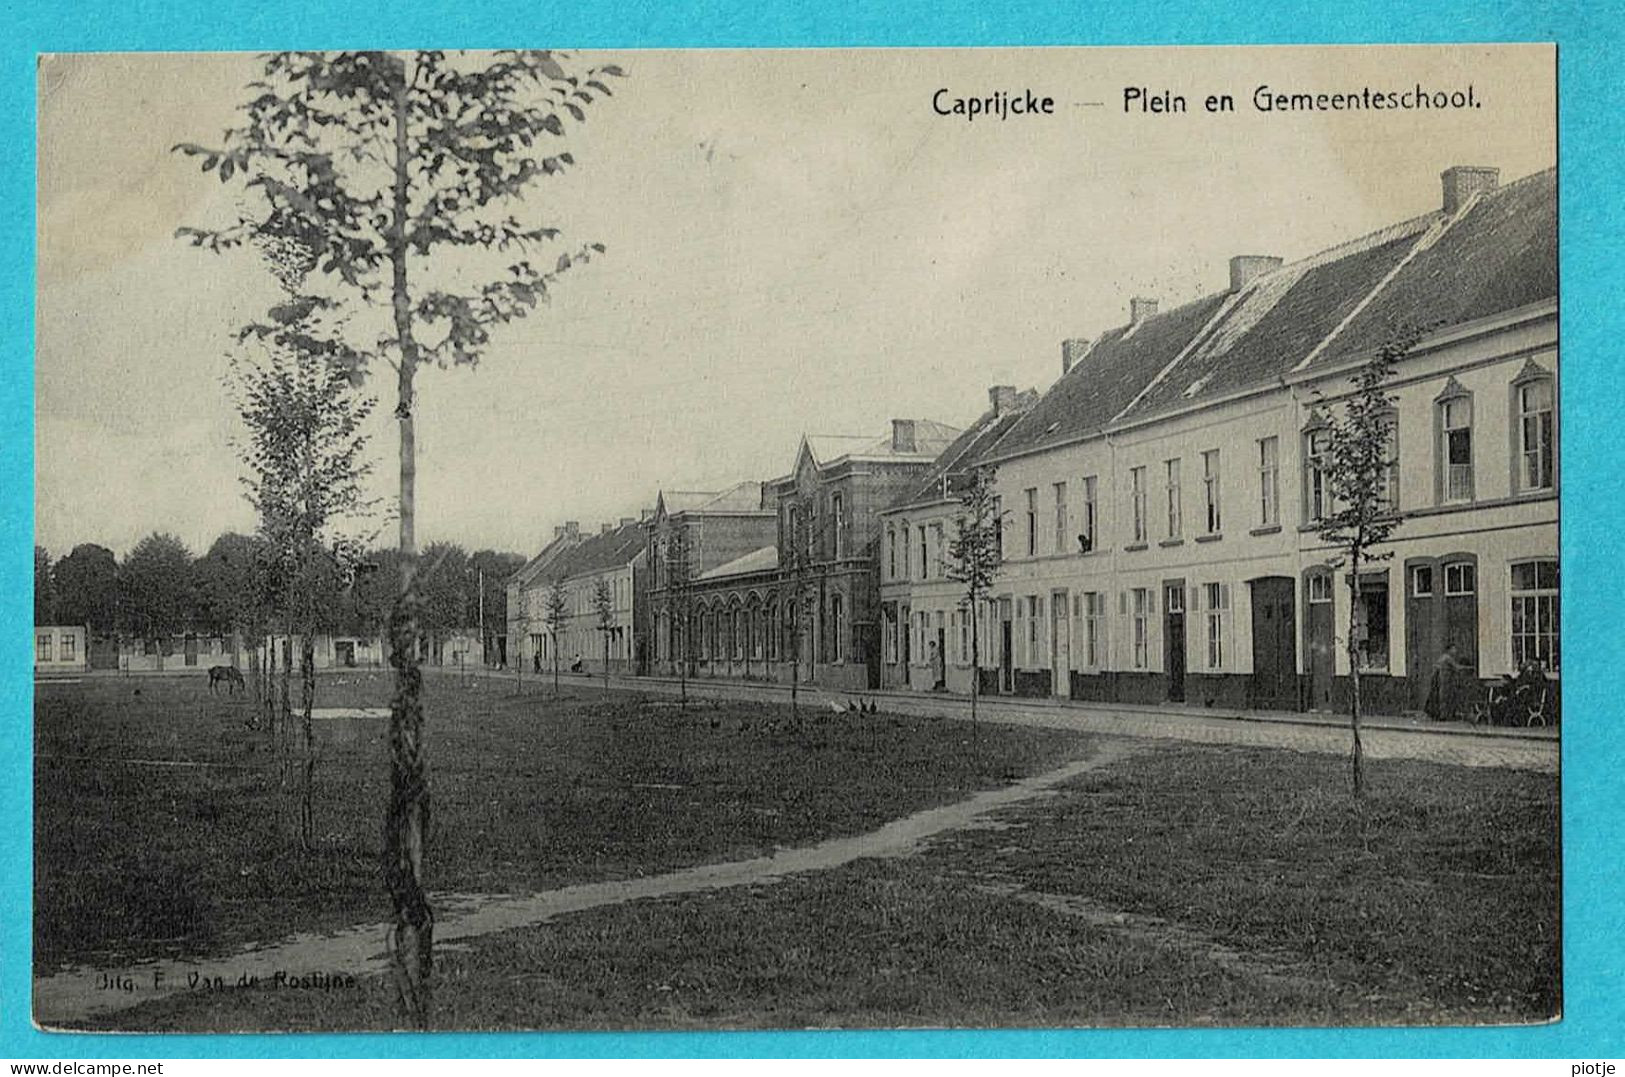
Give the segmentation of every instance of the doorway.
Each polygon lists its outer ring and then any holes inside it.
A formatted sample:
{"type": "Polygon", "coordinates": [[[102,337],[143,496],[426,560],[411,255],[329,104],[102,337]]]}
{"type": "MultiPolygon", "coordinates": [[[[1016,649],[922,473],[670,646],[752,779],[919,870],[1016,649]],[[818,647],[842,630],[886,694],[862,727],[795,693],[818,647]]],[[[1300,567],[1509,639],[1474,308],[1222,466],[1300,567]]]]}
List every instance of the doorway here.
{"type": "Polygon", "coordinates": [[[1058,589],[1051,594],[1051,644],[1052,694],[1055,698],[1070,699],[1071,642],[1068,592],[1058,589]]]}
{"type": "Polygon", "coordinates": [[[1009,597],[999,599],[1000,645],[999,667],[1000,671],[1000,692],[1008,694],[1014,693],[1013,642],[1012,603],[1009,597]]]}
{"type": "Polygon", "coordinates": [[[1171,702],[1183,702],[1186,697],[1185,685],[1186,663],[1185,600],[1185,584],[1183,579],[1163,581],[1165,615],[1166,671],[1168,684],[1167,699],[1171,702]]]}
{"type": "Polygon", "coordinates": [[[1306,701],[1310,710],[1332,710],[1332,690],[1335,667],[1333,580],[1330,570],[1320,569],[1306,573],[1306,621],[1305,628],[1308,681],[1306,688],[1306,701]]]}
{"type": "Polygon", "coordinates": [[[1294,605],[1294,581],[1288,577],[1265,577],[1251,581],[1253,673],[1251,687],[1254,707],[1295,711],[1299,706],[1296,661],[1296,629],[1294,605]]]}

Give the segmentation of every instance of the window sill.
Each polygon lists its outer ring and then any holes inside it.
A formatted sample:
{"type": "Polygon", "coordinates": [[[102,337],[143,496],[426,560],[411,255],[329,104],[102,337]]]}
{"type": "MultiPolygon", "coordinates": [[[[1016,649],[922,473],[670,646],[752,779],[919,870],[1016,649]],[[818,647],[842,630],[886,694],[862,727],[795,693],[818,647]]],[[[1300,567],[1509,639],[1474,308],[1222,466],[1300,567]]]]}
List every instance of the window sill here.
{"type": "Polygon", "coordinates": [[[1250,530],[1249,534],[1256,537],[1261,536],[1265,536],[1279,533],[1283,530],[1280,524],[1272,525],[1255,528],[1250,530]]]}
{"type": "Polygon", "coordinates": [[[1149,546],[1145,543],[1134,543],[1123,547],[1124,552],[1138,552],[1147,550],[1149,546]]]}
{"type": "Polygon", "coordinates": [[[1182,546],[1184,541],[1181,537],[1162,540],[1158,543],[1159,547],[1168,548],[1182,546]]]}
{"type": "Polygon", "coordinates": [[[1222,532],[1216,532],[1196,536],[1195,541],[1199,543],[1208,543],[1220,541],[1223,536],[1222,532]]]}

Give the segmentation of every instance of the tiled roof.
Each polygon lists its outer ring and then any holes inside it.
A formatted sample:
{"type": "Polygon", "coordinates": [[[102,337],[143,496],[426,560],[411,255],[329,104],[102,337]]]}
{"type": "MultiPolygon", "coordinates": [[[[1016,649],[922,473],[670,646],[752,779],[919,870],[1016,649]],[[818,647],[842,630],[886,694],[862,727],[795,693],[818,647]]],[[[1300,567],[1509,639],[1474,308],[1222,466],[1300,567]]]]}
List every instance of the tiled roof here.
{"type": "Polygon", "coordinates": [[[1183,351],[1229,296],[1222,294],[1203,298],[1164,313],[1155,314],[1137,324],[1110,330],[1085,352],[1000,441],[993,457],[1028,451],[1098,433],[1144,389],[1156,375],[1183,351]]]}
{"type": "Polygon", "coordinates": [[[646,533],[641,523],[632,522],[586,538],[543,569],[536,578],[546,581],[573,577],[586,573],[623,566],[629,563],[645,549],[646,533]]]}
{"type": "Polygon", "coordinates": [[[545,568],[556,560],[571,544],[571,540],[563,536],[558,536],[547,543],[539,553],[509,578],[508,584],[524,587],[533,581],[545,568]]]}
{"type": "Polygon", "coordinates": [[[969,470],[998,446],[1002,438],[1013,429],[1026,408],[1037,400],[1037,391],[1028,390],[1022,396],[1022,410],[1008,410],[998,414],[991,410],[984,413],[942,452],[931,469],[914,488],[893,503],[898,506],[916,504],[940,499],[943,495],[945,478],[951,485],[953,478],[969,470]]]}
{"type": "Polygon", "coordinates": [[[1408,329],[1442,330],[1557,297],[1557,181],[1555,169],[1548,169],[1484,193],[1430,245],[1419,251],[1312,363],[1310,369],[1351,357],[1369,355],[1398,332],[1408,329]]]}
{"type": "Polygon", "coordinates": [[[1267,274],[1236,295],[1236,299],[1207,330],[1202,340],[1156,381],[1123,417],[1129,419],[1149,416],[1275,380],[1288,372],[1339,326],[1410,251],[1433,218],[1429,217],[1384,230],[1267,274]]]}
{"type": "Polygon", "coordinates": [[[696,579],[705,580],[771,570],[778,567],[778,551],[776,545],[770,545],[758,549],[701,573],[696,579]]]}

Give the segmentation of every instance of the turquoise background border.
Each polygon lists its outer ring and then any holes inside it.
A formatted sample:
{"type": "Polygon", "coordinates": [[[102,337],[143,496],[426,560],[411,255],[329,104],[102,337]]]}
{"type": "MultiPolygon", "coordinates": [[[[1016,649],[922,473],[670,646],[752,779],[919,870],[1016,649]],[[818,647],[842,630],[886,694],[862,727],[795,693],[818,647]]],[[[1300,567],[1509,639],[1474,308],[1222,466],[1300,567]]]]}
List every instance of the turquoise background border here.
{"type": "Polygon", "coordinates": [[[473,3],[415,0],[325,5],[209,0],[37,0],[0,7],[0,168],[0,307],[0,534],[9,585],[1,590],[0,699],[0,1054],[20,1058],[491,1056],[1034,1055],[1189,1057],[1219,1056],[1614,1057],[1625,1055],[1625,866],[1616,840],[1625,802],[1616,682],[1605,671],[1625,668],[1615,547],[1621,534],[1618,370],[1625,327],[1618,220],[1625,97],[1625,14],[1616,3],[1424,4],[1409,0],[1270,5],[1214,0],[1158,5],[903,2],[869,6],[826,0],[764,0],[742,11],[691,2],[648,5],[473,3]],[[1564,767],[1565,1017],[1549,1027],[1504,1029],[802,1033],[539,1034],[527,1035],[140,1037],[42,1034],[29,1023],[31,750],[30,551],[32,535],[32,391],[35,54],[42,51],[495,46],[530,43],[577,47],[1087,45],[1534,41],[1559,42],[1563,365],[1565,696],[1564,767]]]}

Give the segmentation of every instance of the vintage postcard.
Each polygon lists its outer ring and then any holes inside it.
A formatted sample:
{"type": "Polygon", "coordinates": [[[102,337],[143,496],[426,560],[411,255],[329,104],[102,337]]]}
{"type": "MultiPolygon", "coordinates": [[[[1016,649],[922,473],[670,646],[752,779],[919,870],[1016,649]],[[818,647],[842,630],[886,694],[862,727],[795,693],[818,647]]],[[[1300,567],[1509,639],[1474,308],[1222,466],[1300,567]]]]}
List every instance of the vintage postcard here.
{"type": "Polygon", "coordinates": [[[45,1030],[246,1031],[1506,1025],[1559,1019],[1560,464],[1555,46],[1526,44],[1327,47],[58,54],[39,57],[33,1021],[45,1030]]]}

